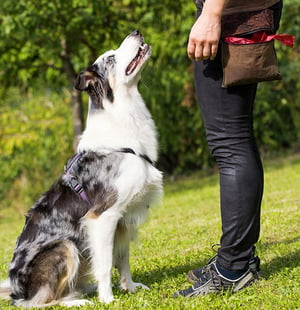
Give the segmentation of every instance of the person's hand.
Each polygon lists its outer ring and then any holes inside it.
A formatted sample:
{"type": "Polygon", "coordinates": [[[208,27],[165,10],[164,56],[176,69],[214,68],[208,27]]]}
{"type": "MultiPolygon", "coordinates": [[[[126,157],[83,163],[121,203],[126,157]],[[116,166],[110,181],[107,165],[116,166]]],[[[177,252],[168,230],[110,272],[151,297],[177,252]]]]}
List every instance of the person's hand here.
{"type": "Polygon", "coordinates": [[[217,54],[218,44],[220,39],[221,29],[221,17],[223,8],[226,1],[224,0],[215,0],[213,1],[207,0],[204,5],[202,13],[194,24],[190,32],[188,44],[187,48],[187,52],[190,59],[200,61],[204,59],[209,59],[213,60],[217,54]]]}

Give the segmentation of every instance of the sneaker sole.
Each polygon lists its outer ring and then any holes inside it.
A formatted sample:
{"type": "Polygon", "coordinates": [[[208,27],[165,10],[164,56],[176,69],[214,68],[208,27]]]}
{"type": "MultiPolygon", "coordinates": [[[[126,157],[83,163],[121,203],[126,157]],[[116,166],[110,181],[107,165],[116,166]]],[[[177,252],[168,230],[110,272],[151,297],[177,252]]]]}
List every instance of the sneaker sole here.
{"type": "Polygon", "coordinates": [[[235,285],[233,286],[232,291],[234,293],[239,291],[242,290],[242,289],[252,285],[253,283],[257,281],[257,280],[251,272],[249,272],[244,278],[235,285]]]}

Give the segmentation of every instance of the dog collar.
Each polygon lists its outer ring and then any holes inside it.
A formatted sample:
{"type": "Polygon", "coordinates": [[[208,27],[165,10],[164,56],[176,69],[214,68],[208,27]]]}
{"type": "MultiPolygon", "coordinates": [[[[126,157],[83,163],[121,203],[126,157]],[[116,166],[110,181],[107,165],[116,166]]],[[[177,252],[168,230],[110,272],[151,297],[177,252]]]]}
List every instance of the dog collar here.
{"type": "MultiPolygon", "coordinates": [[[[133,149],[129,148],[122,148],[121,147],[120,152],[129,153],[136,155],[137,155],[133,149]]],[[[152,165],[153,165],[153,163],[151,159],[145,154],[140,154],[139,156],[147,161],[152,165]]]]}

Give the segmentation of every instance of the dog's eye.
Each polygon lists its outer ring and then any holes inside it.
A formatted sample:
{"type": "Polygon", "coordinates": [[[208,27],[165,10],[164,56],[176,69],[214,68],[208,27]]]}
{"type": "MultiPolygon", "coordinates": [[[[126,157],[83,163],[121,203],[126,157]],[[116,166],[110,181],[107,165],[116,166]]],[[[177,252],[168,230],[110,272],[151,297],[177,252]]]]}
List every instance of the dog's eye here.
{"type": "Polygon", "coordinates": [[[115,56],[113,55],[111,55],[106,58],[106,62],[111,63],[115,62],[115,56]]]}

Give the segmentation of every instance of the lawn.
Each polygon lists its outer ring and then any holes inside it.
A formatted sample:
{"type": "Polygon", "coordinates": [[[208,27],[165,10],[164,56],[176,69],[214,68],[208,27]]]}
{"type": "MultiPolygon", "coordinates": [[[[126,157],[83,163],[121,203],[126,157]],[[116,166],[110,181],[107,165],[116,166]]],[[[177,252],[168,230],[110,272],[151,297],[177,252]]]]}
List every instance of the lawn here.
{"type": "MultiPolygon", "coordinates": [[[[300,198],[300,153],[289,157],[270,160],[265,162],[265,191],[262,209],[262,218],[261,237],[257,247],[261,260],[261,266],[263,273],[261,280],[255,285],[233,295],[226,294],[221,296],[214,295],[189,299],[179,298],[173,299],[172,294],[177,290],[188,286],[185,277],[188,270],[204,264],[214,254],[211,249],[211,245],[218,242],[221,231],[220,222],[218,175],[212,174],[196,173],[188,177],[183,177],[173,180],[165,179],[165,195],[161,206],[154,207],[147,222],[140,228],[139,241],[133,244],[131,250],[131,267],[134,279],[149,286],[151,290],[141,290],[134,294],[121,293],[115,286],[114,291],[116,300],[109,305],[103,305],[98,302],[96,296],[91,296],[90,300],[94,302],[94,306],[85,306],[81,309],[264,309],[300,309],[300,224],[299,220],[300,198]]],[[[13,209],[1,209],[0,214],[0,279],[5,279],[16,238],[23,225],[23,217],[17,212],[18,206],[13,209]]],[[[0,310],[14,309],[8,302],[0,301],[0,310]]],[[[113,280],[117,287],[118,277],[114,271],[113,280]]],[[[63,307],[53,307],[50,309],[63,309],[63,307]]]]}

